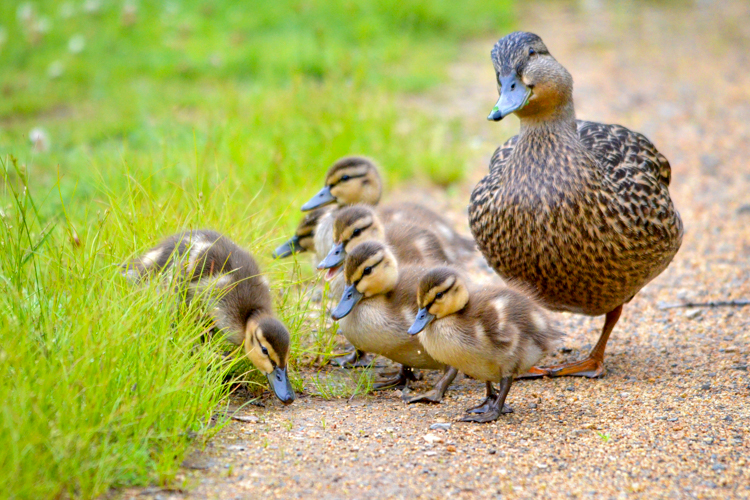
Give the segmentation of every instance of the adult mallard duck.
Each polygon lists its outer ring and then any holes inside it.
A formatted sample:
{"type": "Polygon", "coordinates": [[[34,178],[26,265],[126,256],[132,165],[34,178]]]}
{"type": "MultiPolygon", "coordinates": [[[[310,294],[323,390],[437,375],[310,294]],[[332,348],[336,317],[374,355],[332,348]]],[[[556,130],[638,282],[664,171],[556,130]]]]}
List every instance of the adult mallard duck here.
{"type": "Polygon", "coordinates": [[[539,35],[517,31],[499,40],[491,52],[500,96],[488,119],[497,121],[514,112],[520,119],[520,133],[498,148],[491,160],[489,174],[479,182],[472,193],[469,212],[470,226],[479,247],[491,266],[503,277],[533,286],[548,308],[589,315],[607,315],[599,341],[585,361],[531,370],[537,375],[598,377],[603,374],[603,354],[610,334],[620,316],[623,305],[667,267],[682,244],[683,224],[671,200],[668,189],[671,173],[669,162],[646,137],[621,126],[576,120],[572,96],[573,82],[570,73],[552,57],[539,35]]]}

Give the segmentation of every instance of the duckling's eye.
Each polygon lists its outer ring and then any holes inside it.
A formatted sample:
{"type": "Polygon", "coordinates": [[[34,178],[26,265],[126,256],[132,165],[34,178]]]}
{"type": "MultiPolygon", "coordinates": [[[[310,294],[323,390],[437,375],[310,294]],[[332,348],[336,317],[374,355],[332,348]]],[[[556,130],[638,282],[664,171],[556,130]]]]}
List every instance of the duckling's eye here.
{"type": "Polygon", "coordinates": [[[363,276],[370,275],[372,271],[372,267],[367,267],[363,270],[362,274],[363,276]]]}
{"type": "Polygon", "coordinates": [[[359,236],[362,232],[362,229],[360,228],[358,228],[353,231],[352,236],[355,237],[359,236]]]}
{"type": "Polygon", "coordinates": [[[440,299],[444,296],[444,292],[438,292],[435,296],[436,299],[440,299]]]}
{"type": "Polygon", "coordinates": [[[269,353],[268,352],[267,348],[263,346],[261,346],[261,350],[263,354],[263,355],[268,356],[269,353]]]}
{"type": "Polygon", "coordinates": [[[534,55],[538,53],[533,49],[534,48],[529,48],[529,56],[533,56],[534,55]]]}
{"type": "Polygon", "coordinates": [[[340,181],[347,181],[351,178],[350,177],[349,175],[345,175],[340,178],[340,181]]]}

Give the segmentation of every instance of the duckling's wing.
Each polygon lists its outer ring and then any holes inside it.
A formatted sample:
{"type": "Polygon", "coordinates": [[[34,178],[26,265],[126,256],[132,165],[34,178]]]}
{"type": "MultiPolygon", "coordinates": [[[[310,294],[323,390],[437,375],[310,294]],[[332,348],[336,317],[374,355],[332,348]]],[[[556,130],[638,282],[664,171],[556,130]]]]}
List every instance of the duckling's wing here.
{"type": "Polygon", "coordinates": [[[489,169],[491,174],[503,168],[515,147],[518,140],[518,135],[512,137],[496,150],[491,159],[489,169]]]}
{"type": "Polygon", "coordinates": [[[602,166],[613,169],[614,180],[619,181],[627,177],[636,182],[641,182],[658,190],[658,183],[668,187],[671,179],[671,167],[668,161],[645,136],[619,125],[611,125],[578,120],[577,124],[579,136],[584,145],[600,159],[602,166]]]}

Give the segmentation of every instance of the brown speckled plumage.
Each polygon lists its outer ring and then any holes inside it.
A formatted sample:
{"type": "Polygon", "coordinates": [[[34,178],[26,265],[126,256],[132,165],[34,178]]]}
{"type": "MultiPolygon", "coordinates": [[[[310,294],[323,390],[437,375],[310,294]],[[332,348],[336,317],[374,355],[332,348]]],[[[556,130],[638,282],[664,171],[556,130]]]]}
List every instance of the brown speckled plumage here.
{"type": "Polygon", "coordinates": [[[519,70],[519,75],[533,93],[526,106],[516,111],[521,120],[521,132],[499,148],[492,157],[489,174],[479,182],[472,193],[469,214],[471,228],[480,249],[492,267],[503,277],[532,285],[548,308],[592,315],[608,314],[631,299],[638,291],[666,268],[680,247],[683,233],[682,221],[669,196],[670,164],[647,138],[622,126],[576,120],[572,100],[572,79],[565,69],[554,60],[536,35],[514,33],[500,40],[491,53],[500,80],[503,71],[519,70]]]}

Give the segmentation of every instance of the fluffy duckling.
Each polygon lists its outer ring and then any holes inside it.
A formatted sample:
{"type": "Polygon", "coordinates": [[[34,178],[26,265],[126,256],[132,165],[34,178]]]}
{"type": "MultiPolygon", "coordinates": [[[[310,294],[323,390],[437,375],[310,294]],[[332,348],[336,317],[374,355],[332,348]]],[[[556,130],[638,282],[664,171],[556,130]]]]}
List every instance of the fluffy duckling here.
{"type": "Polygon", "coordinates": [[[606,344],[626,302],[666,269],[682,244],[683,224],[668,191],[672,171],[669,162],[646,137],[621,126],[576,120],[573,98],[573,80],[569,72],[554,58],[538,35],[518,31],[499,40],[491,52],[500,97],[488,119],[497,121],[514,112],[520,119],[520,133],[495,151],[490,164],[490,173],[475,186],[469,208],[470,226],[482,254],[501,277],[531,286],[549,309],[595,316],[607,315],[600,338],[588,357],[580,362],[533,370],[537,374],[597,377],[604,373],[603,361],[606,344]]]}
{"type": "Polygon", "coordinates": [[[314,238],[316,229],[321,220],[327,213],[331,211],[331,207],[322,207],[311,211],[303,216],[295,231],[295,235],[281,245],[276,248],[272,254],[273,259],[285,258],[297,253],[310,252],[315,252],[314,238]]]}
{"type": "Polygon", "coordinates": [[[343,334],[357,349],[382,355],[402,365],[399,376],[378,386],[382,388],[406,384],[412,375],[411,368],[430,369],[444,369],[445,373],[433,389],[424,395],[413,398],[409,402],[425,401],[436,402],[441,400],[445,391],[457,374],[456,370],[430,356],[418,338],[406,332],[415,319],[417,310],[415,288],[420,275],[426,270],[417,266],[399,266],[391,250],[380,242],[368,241],[359,245],[348,254],[345,263],[346,288],[338,305],[332,313],[333,320],[338,320],[343,334]]]}
{"type": "Polygon", "coordinates": [[[561,335],[551,326],[543,309],[529,296],[504,286],[486,286],[480,289],[471,289],[465,279],[453,268],[439,267],[422,274],[418,284],[417,300],[419,308],[416,318],[408,333],[419,338],[431,357],[437,361],[451,365],[472,377],[486,382],[486,399],[479,405],[468,410],[469,414],[462,421],[487,422],[495,420],[503,413],[512,412],[504,404],[514,376],[524,373],[554,347],[561,335]],[[500,382],[500,392],[495,392],[491,382],[500,382]]]}
{"type": "Polygon", "coordinates": [[[271,297],[268,285],[253,257],[226,237],[212,230],[190,230],[168,237],[157,246],[127,265],[126,276],[135,281],[140,281],[158,273],[171,270],[179,281],[186,303],[198,300],[202,302],[212,319],[216,329],[224,333],[229,341],[236,345],[244,345],[246,355],[257,368],[265,374],[274,393],[285,404],[293,403],[295,396],[287,375],[290,336],[288,330],[273,314],[271,297]]]}
{"type": "Polygon", "coordinates": [[[388,244],[400,264],[427,264],[434,265],[455,263],[449,254],[456,255],[446,250],[442,242],[432,231],[407,224],[393,223],[384,225],[373,208],[362,205],[355,205],[340,209],[335,215],[333,227],[333,247],[327,256],[318,264],[318,269],[328,269],[327,278],[336,276],[339,272],[347,254],[364,241],[377,241],[388,244]]]}
{"type": "MultiPolygon", "coordinates": [[[[325,179],[325,186],[302,207],[303,211],[310,210],[333,203],[340,207],[356,204],[377,206],[382,194],[382,181],[376,165],[370,158],[357,156],[343,157],[334,163],[327,172],[325,179]]],[[[444,244],[445,248],[454,248],[463,255],[471,255],[475,248],[473,240],[464,237],[457,233],[443,217],[426,207],[412,203],[399,203],[377,208],[378,213],[383,223],[398,222],[407,222],[413,225],[434,231],[444,244]]],[[[331,250],[332,218],[321,219],[315,239],[316,250],[324,257],[331,250]]]]}

